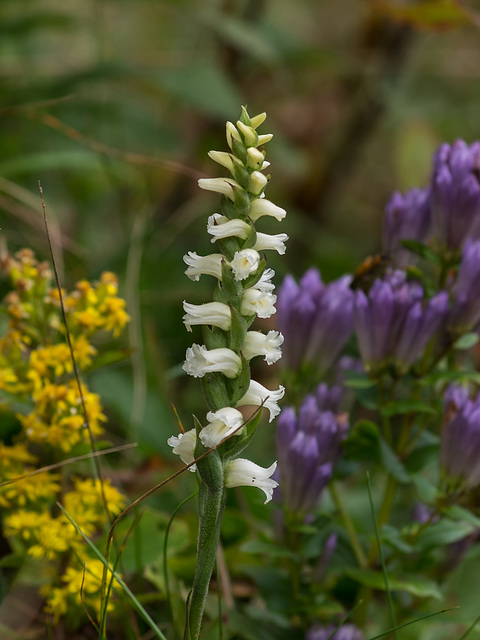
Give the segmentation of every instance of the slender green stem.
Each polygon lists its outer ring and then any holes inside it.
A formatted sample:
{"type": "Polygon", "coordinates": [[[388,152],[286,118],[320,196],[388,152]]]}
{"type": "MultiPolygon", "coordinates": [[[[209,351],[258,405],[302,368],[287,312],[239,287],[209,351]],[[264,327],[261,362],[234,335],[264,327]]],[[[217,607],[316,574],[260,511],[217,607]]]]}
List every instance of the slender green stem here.
{"type": "Polygon", "coordinates": [[[224,487],[210,488],[202,480],[199,491],[199,525],[197,555],[197,561],[191,595],[189,611],[190,640],[198,640],[211,577],[215,562],[220,532],[221,520],[224,502],[224,487]]]}
{"type": "Polygon", "coordinates": [[[352,547],[355,556],[358,563],[361,568],[366,568],[368,564],[367,558],[359,541],[358,536],[353,523],[341,499],[336,487],[335,483],[331,482],[329,487],[332,498],[339,512],[352,547]]]}

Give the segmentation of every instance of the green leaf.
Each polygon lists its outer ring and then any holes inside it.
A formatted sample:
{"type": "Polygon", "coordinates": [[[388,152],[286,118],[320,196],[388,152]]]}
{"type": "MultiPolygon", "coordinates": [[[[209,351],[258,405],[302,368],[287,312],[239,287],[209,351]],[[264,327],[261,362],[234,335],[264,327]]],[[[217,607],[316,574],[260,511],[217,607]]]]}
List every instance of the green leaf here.
{"type": "Polygon", "coordinates": [[[388,545],[394,549],[402,553],[411,553],[415,549],[403,539],[402,532],[398,529],[391,525],[386,524],[381,527],[380,536],[381,534],[381,541],[388,545]]]}
{"type": "Polygon", "coordinates": [[[422,530],[415,542],[415,548],[422,550],[447,545],[462,539],[471,534],[476,529],[475,525],[464,522],[455,521],[447,519],[443,519],[439,522],[434,523],[422,530]]]}
{"type": "Polygon", "coordinates": [[[422,402],[407,400],[396,400],[382,407],[381,410],[382,415],[389,416],[399,415],[411,413],[418,413],[435,414],[436,410],[430,405],[422,402]]]}
{"type": "Polygon", "coordinates": [[[403,464],[398,457],[382,437],[380,440],[380,447],[381,461],[384,467],[398,482],[406,484],[411,482],[410,477],[403,464]]]}
{"type": "Polygon", "coordinates": [[[479,340],[479,336],[476,332],[471,332],[465,334],[456,340],[453,347],[458,350],[467,350],[471,348],[476,345],[479,340]]]}
{"type": "Polygon", "coordinates": [[[379,461],[381,456],[380,441],[380,434],[378,426],[373,422],[365,420],[361,420],[354,425],[348,437],[342,443],[342,448],[346,458],[356,460],[370,460],[379,461]]]}
{"type": "Polygon", "coordinates": [[[418,474],[414,474],[410,477],[416,487],[420,500],[428,504],[434,504],[437,494],[437,489],[436,485],[423,475],[418,474]]]}
{"type": "Polygon", "coordinates": [[[462,371],[440,370],[427,375],[418,381],[423,385],[428,386],[432,386],[439,382],[446,383],[454,382],[459,383],[467,383],[471,382],[477,385],[480,385],[480,373],[476,371],[462,371]]]}
{"type": "Polygon", "coordinates": [[[439,444],[438,443],[431,443],[419,446],[411,452],[404,464],[406,469],[410,473],[415,473],[426,467],[428,465],[434,460],[438,459],[439,444]]]}
{"type": "MultiPolygon", "coordinates": [[[[393,591],[404,591],[416,597],[423,598],[432,597],[439,600],[443,599],[443,595],[438,585],[433,581],[413,575],[408,574],[393,576],[389,574],[388,578],[389,588],[393,591]]],[[[354,568],[345,568],[344,573],[350,578],[361,584],[377,590],[385,591],[385,584],[382,572],[368,569],[354,568]]]]}
{"type": "Polygon", "coordinates": [[[438,266],[442,265],[441,259],[439,255],[431,250],[428,246],[421,243],[417,241],[408,239],[409,240],[405,239],[401,240],[401,244],[407,249],[438,266]]]}
{"type": "Polygon", "coordinates": [[[442,512],[453,520],[463,521],[471,524],[476,527],[480,528],[480,518],[476,516],[467,509],[458,505],[453,505],[446,507],[442,512]]]}
{"type": "Polygon", "coordinates": [[[241,545],[240,551],[244,553],[266,555],[270,557],[277,557],[289,558],[298,562],[298,555],[289,550],[282,545],[278,545],[258,540],[251,540],[241,545]]]}
{"type": "Polygon", "coordinates": [[[367,389],[376,386],[376,382],[364,374],[358,372],[352,371],[347,371],[345,374],[344,386],[355,389],[367,389]]]}

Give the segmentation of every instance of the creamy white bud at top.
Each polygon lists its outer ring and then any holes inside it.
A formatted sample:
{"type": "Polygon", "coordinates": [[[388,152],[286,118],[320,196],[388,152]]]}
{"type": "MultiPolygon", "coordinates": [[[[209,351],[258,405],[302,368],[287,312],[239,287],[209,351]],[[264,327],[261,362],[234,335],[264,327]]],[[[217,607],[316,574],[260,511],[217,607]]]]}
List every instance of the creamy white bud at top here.
{"type": "Polygon", "coordinates": [[[234,276],[237,281],[243,280],[256,271],[258,268],[260,260],[260,256],[257,251],[250,249],[245,249],[236,252],[232,261],[231,262],[231,266],[234,276]]]}
{"type": "Polygon", "coordinates": [[[267,143],[273,138],[273,134],[264,134],[258,136],[258,141],[257,146],[261,146],[267,143]]]}
{"type": "Polygon", "coordinates": [[[246,125],[239,120],[236,123],[237,130],[243,135],[247,147],[253,146],[257,146],[258,142],[258,136],[254,128],[250,127],[251,126],[246,125]]]}
{"type": "Polygon", "coordinates": [[[188,331],[192,331],[192,326],[205,324],[218,327],[227,332],[231,327],[231,311],[229,306],[220,302],[213,302],[196,305],[184,301],[183,306],[186,313],[183,317],[183,321],[188,331]]]}
{"type": "Polygon", "coordinates": [[[285,243],[288,239],[288,235],[283,233],[284,234],[279,234],[273,235],[257,232],[257,236],[255,246],[254,244],[254,249],[258,251],[267,250],[275,250],[281,255],[285,254],[286,248],[285,243]]]}
{"type": "Polygon", "coordinates": [[[241,187],[235,180],[228,178],[200,178],[198,182],[199,187],[205,190],[216,192],[226,196],[232,200],[234,200],[235,191],[241,189],[241,187]]]}
{"type": "MultiPolygon", "coordinates": [[[[184,433],[181,433],[177,436],[173,436],[168,439],[167,442],[173,449],[173,453],[179,456],[186,465],[190,464],[195,458],[194,452],[196,444],[196,435],[195,428],[184,433]]],[[[192,472],[196,470],[196,465],[192,465],[189,469],[192,472]]]]}
{"type": "Polygon", "coordinates": [[[251,228],[249,224],[239,219],[230,219],[220,214],[216,213],[208,217],[207,229],[208,233],[213,236],[211,241],[212,243],[219,239],[230,237],[238,237],[244,240],[250,234],[251,228]]]}
{"type": "Polygon", "coordinates": [[[188,267],[184,273],[193,281],[198,281],[201,275],[212,275],[221,281],[222,275],[222,262],[223,258],[222,254],[213,254],[206,256],[200,256],[193,252],[189,252],[182,258],[188,267]]]}
{"type": "Polygon", "coordinates": [[[273,217],[279,221],[283,220],[286,215],[286,211],[268,200],[263,198],[258,198],[253,201],[250,207],[249,213],[249,217],[254,221],[263,216],[269,216],[273,217]]]}
{"type": "Polygon", "coordinates": [[[209,157],[216,162],[222,166],[226,167],[232,173],[236,164],[241,164],[239,160],[234,156],[231,153],[216,151],[213,150],[208,152],[209,157]]]}
{"type": "Polygon", "coordinates": [[[259,195],[263,190],[266,186],[268,182],[268,179],[265,175],[258,171],[254,171],[250,176],[247,189],[249,192],[255,195],[259,195]]]}
{"type": "Polygon", "coordinates": [[[246,335],[245,341],[242,347],[242,355],[248,360],[254,357],[262,355],[269,366],[280,359],[282,355],[281,346],[284,341],[284,337],[279,331],[270,330],[267,335],[257,331],[248,331],[246,335]]]}
{"type": "Polygon", "coordinates": [[[220,348],[209,350],[203,345],[193,344],[186,352],[186,359],[183,368],[187,374],[197,377],[203,377],[206,373],[213,372],[219,372],[229,378],[235,378],[239,373],[241,366],[241,359],[235,352],[227,348],[220,348]]]}
{"type": "Polygon", "coordinates": [[[275,287],[271,280],[275,274],[274,270],[270,268],[266,268],[259,280],[255,285],[255,288],[259,290],[264,293],[270,293],[274,291],[275,287]]]}
{"type": "Polygon", "coordinates": [[[238,458],[227,462],[225,469],[225,483],[227,488],[231,488],[241,486],[253,486],[259,488],[264,492],[266,497],[265,504],[272,499],[274,490],[279,484],[271,478],[276,469],[277,463],[273,463],[270,467],[266,469],[258,465],[247,459],[238,458]]]}
{"type": "Polygon", "coordinates": [[[236,405],[241,406],[249,405],[260,406],[262,405],[270,412],[269,423],[281,412],[278,402],[284,396],[285,388],[280,385],[278,390],[269,390],[259,383],[253,380],[251,380],[249,388],[247,392],[236,405]]]}
{"type": "Polygon", "coordinates": [[[227,143],[232,150],[233,144],[233,140],[236,140],[238,142],[242,142],[241,137],[233,123],[227,120],[226,127],[226,135],[227,143]]]}
{"type": "Polygon", "coordinates": [[[207,419],[210,424],[201,430],[199,436],[202,443],[206,447],[210,448],[218,446],[223,439],[232,434],[241,435],[241,426],[243,425],[244,419],[240,411],[230,407],[226,407],[207,414],[207,419]]]}
{"type": "Polygon", "coordinates": [[[244,293],[242,299],[240,310],[243,315],[249,315],[256,314],[260,318],[269,318],[276,312],[275,308],[276,296],[268,292],[261,291],[260,289],[254,288],[248,288],[244,293]]]}
{"type": "Polygon", "coordinates": [[[250,119],[251,126],[255,129],[259,127],[266,119],[267,115],[265,111],[255,116],[250,119]]]}
{"type": "Polygon", "coordinates": [[[259,169],[263,167],[264,161],[264,154],[258,149],[254,147],[249,147],[247,150],[247,166],[254,169],[259,169]]]}

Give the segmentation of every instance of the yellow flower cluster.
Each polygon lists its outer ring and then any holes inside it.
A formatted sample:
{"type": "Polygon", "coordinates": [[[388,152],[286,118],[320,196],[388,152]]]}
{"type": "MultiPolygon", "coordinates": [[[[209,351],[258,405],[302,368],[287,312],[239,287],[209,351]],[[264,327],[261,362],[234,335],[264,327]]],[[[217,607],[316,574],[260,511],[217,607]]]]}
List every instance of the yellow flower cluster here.
{"type": "MultiPolygon", "coordinates": [[[[62,585],[49,590],[42,589],[43,595],[48,595],[47,606],[47,611],[53,615],[54,621],[66,614],[70,607],[74,606],[79,609],[82,605],[88,610],[90,615],[99,619],[100,610],[102,599],[102,581],[104,565],[101,561],[95,558],[89,558],[84,561],[83,567],[77,559],[76,566],[70,565],[62,576],[62,585]]],[[[111,611],[114,607],[114,603],[110,597],[107,606],[107,611],[111,611]]],[[[115,591],[116,582],[112,584],[115,591]]]]}
{"type": "MultiPolygon", "coordinates": [[[[57,618],[67,612],[67,607],[81,605],[80,591],[87,608],[98,613],[101,601],[100,590],[103,564],[88,557],[88,548],[76,530],[64,515],[54,510],[55,502],[59,499],[71,517],[87,536],[93,536],[107,525],[109,520],[125,507],[125,497],[107,480],[68,478],[64,472],[50,471],[28,476],[29,472],[73,454],[75,447],[89,443],[89,430],[94,437],[102,435],[105,419],[99,397],[82,384],[82,395],[88,421],[88,426],[73,369],[71,354],[61,314],[59,292],[53,285],[51,270],[46,263],[38,262],[30,249],[23,249],[12,256],[2,257],[0,268],[13,287],[2,302],[9,321],[6,333],[0,339],[0,414],[12,427],[0,444],[0,501],[3,512],[3,533],[17,553],[24,553],[44,561],[46,576],[54,565],[65,569],[61,577],[54,570],[41,591],[47,600],[47,608],[57,618]]],[[[105,272],[96,284],[81,280],[71,292],[62,292],[74,357],[82,373],[94,364],[97,351],[90,341],[101,331],[111,331],[116,337],[129,320],[124,299],[118,298],[118,284],[115,274],[105,272]]]]}

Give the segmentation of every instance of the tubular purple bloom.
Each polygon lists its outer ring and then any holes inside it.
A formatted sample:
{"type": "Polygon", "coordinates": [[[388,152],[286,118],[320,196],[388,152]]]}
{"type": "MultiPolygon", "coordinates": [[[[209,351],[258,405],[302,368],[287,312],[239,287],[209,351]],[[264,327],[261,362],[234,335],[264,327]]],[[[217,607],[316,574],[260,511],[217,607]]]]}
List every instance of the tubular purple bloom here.
{"type": "Polygon", "coordinates": [[[279,290],[278,301],[278,326],[285,338],[284,347],[284,363],[287,368],[296,369],[304,364],[314,364],[319,374],[328,370],[331,366],[348,339],[353,329],[353,304],[354,294],[349,286],[351,281],[350,276],[345,276],[327,285],[322,283],[319,272],[315,269],[309,269],[297,285],[291,276],[287,276],[279,290]]]}
{"type": "Polygon", "coordinates": [[[405,372],[420,356],[426,345],[443,323],[448,312],[448,294],[441,292],[428,301],[424,300],[423,288],[417,283],[407,281],[405,273],[400,271],[389,271],[383,280],[376,280],[367,297],[362,291],[356,291],[354,319],[360,352],[367,371],[393,365],[401,373],[405,372]]]}
{"type": "Polygon", "coordinates": [[[462,258],[456,282],[454,288],[454,295],[453,306],[449,321],[449,327],[458,333],[469,331],[477,324],[480,319],[480,241],[473,241],[469,239],[465,243],[462,254],[462,258]]]}
{"type": "Polygon", "coordinates": [[[463,140],[457,140],[453,145],[443,144],[434,155],[431,199],[434,235],[440,246],[447,250],[455,252],[459,251],[468,236],[480,240],[480,188],[478,178],[478,171],[480,167],[480,143],[476,142],[469,146],[463,140]]]}
{"type": "Polygon", "coordinates": [[[480,396],[470,400],[468,389],[451,385],[445,395],[445,406],[441,438],[440,463],[443,470],[450,482],[463,485],[469,489],[477,487],[480,483],[480,396]]]}
{"type": "MultiPolygon", "coordinates": [[[[314,395],[308,395],[301,405],[298,418],[293,408],[284,409],[278,421],[277,438],[277,449],[280,477],[280,487],[287,510],[292,512],[307,513],[313,509],[320,499],[321,493],[330,480],[334,466],[341,454],[340,442],[347,436],[348,422],[346,414],[336,416],[333,412],[321,410],[314,395]]],[[[325,396],[325,389],[321,391],[325,396]]]]}
{"type": "Polygon", "coordinates": [[[416,261],[416,256],[410,251],[401,246],[401,240],[411,239],[420,242],[425,242],[428,238],[431,228],[430,188],[425,189],[412,189],[403,194],[395,192],[386,206],[383,227],[383,251],[389,255],[392,262],[396,267],[406,267],[416,261]]]}

